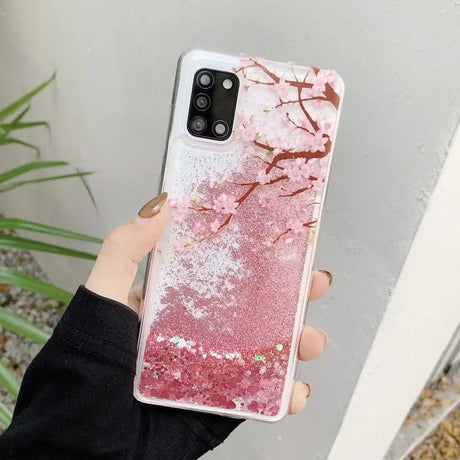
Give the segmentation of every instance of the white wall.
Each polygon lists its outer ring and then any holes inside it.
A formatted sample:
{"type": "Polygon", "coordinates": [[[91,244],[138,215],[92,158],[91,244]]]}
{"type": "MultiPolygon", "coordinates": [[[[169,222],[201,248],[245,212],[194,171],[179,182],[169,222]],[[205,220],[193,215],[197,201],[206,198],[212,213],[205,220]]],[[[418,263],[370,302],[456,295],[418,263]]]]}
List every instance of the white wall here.
{"type": "Polygon", "coordinates": [[[348,408],[341,428],[328,460],[383,458],[407,414],[428,380],[441,355],[448,347],[460,323],[459,299],[460,295],[460,215],[458,211],[460,192],[459,172],[460,168],[460,129],[458,129],[442,171],[391,297],[348,408]]]}
{"type": "MultiPolygon", "coordinates": [[[[342,421],[344,413],[439,172],[460,113],[460,91],[458,81],[460,7],[456,2],[382,1],[243,1],[172,1],[161,3],[144,0],[122,1],[0,0],[0,106],[58,70],[57,82],[34,102],[31,113],[52,123],[51,138],[42,132],[29,137],[42,145],[45,159],[64,158],[87,170],[98,170],[90,180],[100,210],[95,212],[78,181],[25,188],[0,197],[0,207],[8,216],[21,216],[100,235],[133,215],[156,191],[176,59],[182,50],[198,46],[231,53],[245,52],[269,58],[335,68],[345,78],[347,90],[318,256],[318,267],[330,268],[335,275],[334,286],[325,299],[310,306],[309,322],[330,332],[330,344],[322,360],[301,366],[300,378],[312,382],[313,391],[306,413],[273,426],[247,424],[209,458],[230,458],[238,448],[241,458],[292,458],[325,459],[342,421]]],[[[73,289],[84,280],[90,264],[73,260],[40,255],[39,260],[55,282],[73,289]]],[[[2,168],[32,157],[15,148],[0,152],[2,168]]]]}

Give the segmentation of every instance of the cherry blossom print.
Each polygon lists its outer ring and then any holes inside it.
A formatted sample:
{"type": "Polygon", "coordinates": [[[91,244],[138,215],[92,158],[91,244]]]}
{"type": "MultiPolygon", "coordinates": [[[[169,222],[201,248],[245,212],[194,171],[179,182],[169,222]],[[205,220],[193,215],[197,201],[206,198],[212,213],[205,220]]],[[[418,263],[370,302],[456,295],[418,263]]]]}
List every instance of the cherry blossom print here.
{"type": "Polygon", "coordinates": [[[170,212],[172,219],[176,222],[184,222],[185,219],[189,211],[189,204],[187,200],[178,201],[172,197],[169,201],[170,212]]]}
{"type": "Polygon", "coordinates": [[[268,174],[266,174],[265,170],[262,170],[258,172],[257,177],[259,184],[264,185],[270,182],[271,179],[270,178],[268,174]]]}
{"type": "Polygon", "coordinates": [[[212,189],[216,187],[219,183],[219,181],[217,177],[213,174],[212,174],[209,180],[209,188],[212,189]]]}
{"type": "Polygon", "coordinates": [[[236,201],[234,196],[224,193],[220,194],[214,201],[213,209],[218,212],[224,214],[235,214],[238,204],[236,201]]]}
{"type": "Polygon", "coordinates": [[[314,153],[318,151],[323,152],[326,150],[326,145],[329,140],[329,136],[325,136],[321,131],[319,131],[315,133],[311,147],[311,152],[314,153]]]}
{"type": "Polygon", "coordinates": [[[251,125],[251,121],[249,121],[241,124],[238,130],[237,134],[243,141],[250,142],[255,140],[256,136],[257,133],[256,128],[252,123],[251,125]]]}
{"type": "Polygon", "coordinates": [[[343,89],[341,80],[334,71],[274,63],[256,58],[242,57],[234,70],[240,79],[240,89],[233,135],[222,149],[193,149],[188,146],[173,152],[167,180],[176,187],[170,201],[171,221],[155,255],[156,283],[146,301],[146,308],[150,309],[139,388],[144,397],[195,405],[199,409],[232,410],[231,414],[255,418],[279,415],[283,401],[289,400],[290,359],[295,356],[294,326],[298,317],[299,294],[304,278],[304,268],[312,258],[318,219],[325,192],[325,185],[343,89]]]}
{"type": "Polygon", "coordinates": [[[193,228],[195,233],[197,234],[201,234],[205,232],[206,228],[205,224],[201,221],[196,221],[193,228]]]}
{"type": "Polygon", "coordinates": [[[218,219],[216,219],[210,224],[210,228],[213,233],[216,233],[220,227],[221,223],[218,219]]]}
{"type": "Polygon", "coordinates": [[[319,70],[317,79],[319,79],[325,83],[323,84],[329,84],[334,90],[336,87],[340,79],[336,72],[335,72],[331,70],[319,70]]]}
{"type": "Polygon", "coordinates": [[[184,251],[187,247],[191,245],[190,241],[185,237],[183,235],[174,245],[174,249],[177,251],[184,251]]]}
{"type": "Polygon", "coordinates": [[[302,220],[294,219],[296,220],[290,220],[287,225],[288,229],[289,229],[295,234],[297,234],[304,230],[304,222],[300,221],[302,220]]]}
{"type": "Polygon", "coordinates": [[[331,114],[324,112],[319,112],[319,114],[315,116],[315,120],[318,126],[322,133],[330,137],[331,136],[333,135],[335,128],[335,117],[331,116],[331,114]]]}
{"type": "Polygon", "coordinates": [[[283,98],[287,97],[288,93],[289,93],[290,85],[282,78],[281,77],[280,81],[273,86],[275,91],[279,98],[283,98]]]}
{"type": "Polygon", "coordinates": [[[283,164],[283,173],[288,177],[290,181],[305,181],[309,174],[309,169],[307,164],[302,158],[298,158],[294,160],[286,160],[283,164]]]}

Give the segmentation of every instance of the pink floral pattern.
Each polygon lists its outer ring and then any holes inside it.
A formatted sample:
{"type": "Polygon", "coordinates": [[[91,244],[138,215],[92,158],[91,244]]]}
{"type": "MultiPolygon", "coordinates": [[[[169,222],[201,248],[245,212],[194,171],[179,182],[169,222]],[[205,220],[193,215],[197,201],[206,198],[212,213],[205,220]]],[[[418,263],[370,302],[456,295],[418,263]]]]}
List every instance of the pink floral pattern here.
{"type": "MultiPolygon", "coordinates": [[[[334,71],[270,63],[255,58],[243,58],[235,71],[241,78],[240,102],[234,125],[233,166],[219,171],[210,165],[206,179],[173,195],[170,204],[172,222],[169,235],[159,248],[163,273],[158,281],[158,297],[151,301],[160,305],[151,324],[145,347],[144,364],[140,378],[140,390],[145,396],[212,408],[232,409],[244,415],[274,416],[279,413],[283,396],[288,386],[286,381],[305,261],[311,254],[320,205],[324,197],[324,188],[343,87],[341,80],[334,71]]],[[[172,174],[185,175],[201,157],[184,152],[172,174]]]]}

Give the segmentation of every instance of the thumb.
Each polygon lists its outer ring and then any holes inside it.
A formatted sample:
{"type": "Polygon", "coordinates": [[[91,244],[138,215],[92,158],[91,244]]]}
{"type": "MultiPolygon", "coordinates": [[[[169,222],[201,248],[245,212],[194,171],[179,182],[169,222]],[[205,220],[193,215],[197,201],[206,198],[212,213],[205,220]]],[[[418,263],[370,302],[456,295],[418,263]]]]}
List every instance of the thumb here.
{"type": "Polygon", "coordinates": [[[105,239],[85,286],[88,289],[100,295],[128,305],[128,295],[136,275],[138,264],[160,239],[167,223],[168,215],[168,209],[166,202],[168,196],[166,192],[154,198],[141,208],[139,212],[139,217],[113,230],[105,239]]]}

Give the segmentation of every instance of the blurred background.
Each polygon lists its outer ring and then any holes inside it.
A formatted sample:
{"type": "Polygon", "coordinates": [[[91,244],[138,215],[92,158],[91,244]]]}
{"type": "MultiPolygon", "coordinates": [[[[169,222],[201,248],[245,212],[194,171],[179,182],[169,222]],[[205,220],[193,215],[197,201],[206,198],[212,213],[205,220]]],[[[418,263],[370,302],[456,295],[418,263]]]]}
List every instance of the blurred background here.
{"type": "MultiPolygon", "coordinates": [[[[19,218],[98,237],[136,214],[139,207],[157,193],[176,64],[181,51],[199,47],[231,54],[245,53],[270,59],[334,69],[344,78],[346,90],[316,265],[334,273],[334,283],[326,297],[310,305],[307,323],[326,330],[331,340],[321,360],[299,366],[300,379],[311,382],[312,392],[306,412],[273,425],[246,422],[220,447],[205,457],[211,459],[243,458],[254,459],[359,459],[399,458],[421,435],[402,436],[402,444],[390,446],[423,386],[438,380],[444,368],[454,368],[460,315],[459,260],[460,139],[453,139],[460,115],[460,1],[337,1],[183,1],[153,2],[144,0],[122,1],[0,0],[0,110],[58,72],[55,79],[29,102],[30,109],[23,120],[45,120],[50,127],[19,128],[9,137],[39,147],[42,161],[64,161],[70,165],[56,165],[18,175],[17,180],[89,172],[93,174],[0,189],[0,211],[6,218],[19,218]]],[[[41,250],[32,252],[48,283],[70,292],[84,282],[92,264],[90,259],[52,254],[41,250]]],[[[0,174],[38,160],[33,149],[14,141],[0,145],[0,174]]],[[[42,230],[40,241],[91,253],[97,252],[97,243],[81,241],[67,242],[42,230]]],[[[454,394],[439,410],[452,409],[459,397],[454,394]]],[[[25,237],[22,226],[5,225],[25,237]]],[[[29,313],[28,319],[41,325],[39,315],[29,313]]],[[[16,357],[17,377],[21,375],[20,357],[16,357]]],[[[16,242],[19,248],[30,248],[30,243],[16,242]]],[[[19,298],[19,290],[4,298],[19,298]]],[[[13,269],[12,257],[3,264],[13,269]]],[[[53,319],[43,325],[49,331],[53,319]]]]}

